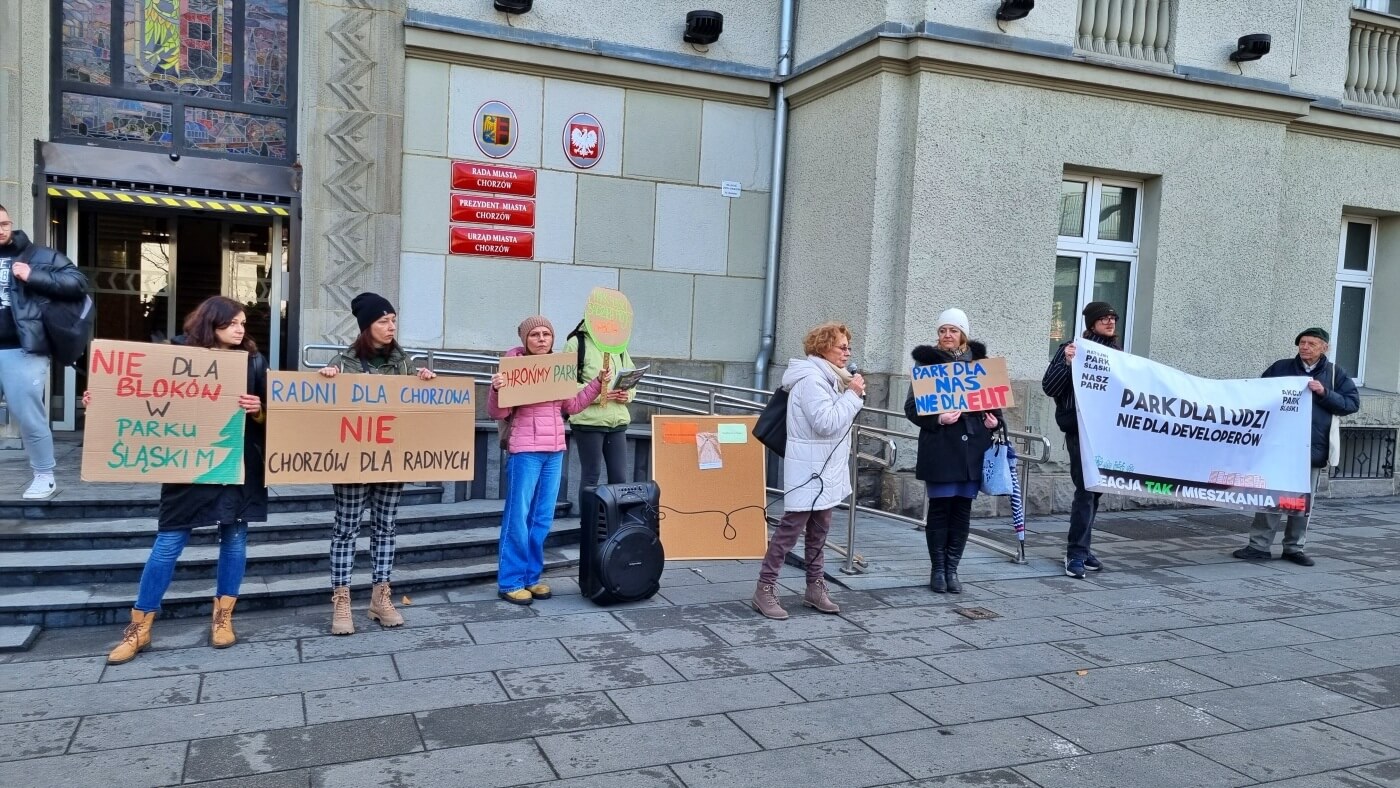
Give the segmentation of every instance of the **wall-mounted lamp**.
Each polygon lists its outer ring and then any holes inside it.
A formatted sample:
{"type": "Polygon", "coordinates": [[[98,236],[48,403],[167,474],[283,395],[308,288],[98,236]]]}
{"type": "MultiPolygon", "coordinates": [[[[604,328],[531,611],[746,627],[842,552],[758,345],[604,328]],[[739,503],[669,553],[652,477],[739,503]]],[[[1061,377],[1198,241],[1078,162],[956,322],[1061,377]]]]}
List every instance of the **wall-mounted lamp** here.
{"type": "Polygon", "coordinates": [[[723,29],[723,15],[718,12],[706,10],[695,10],[687,13],[683,41],[687,43],[702,45],[712,44],[719,39],[723,29]]]}
{"type": "Polygon", "coordinates": [[[1036,0],[1003,0],[995,14],[996,19],[1000,21],[1012,21],[1024,18],[1033,10],[1036,0]]]}
{"type": "Polygon", "coordinates": [[[1237,62],[1258,60],[1271,51],[1271,36],[1267,34],[1249,34],[1239,38],[1237,42],[1237,50],[1229,55],[1229,60],[1237,62]]]}
{"type": "Polygon", "coordinates": [[[520,14],[529,12],[532,8],[533,0],[494,0],[494,4],[495,10],[506,13],[513,14],[520,14]]]}

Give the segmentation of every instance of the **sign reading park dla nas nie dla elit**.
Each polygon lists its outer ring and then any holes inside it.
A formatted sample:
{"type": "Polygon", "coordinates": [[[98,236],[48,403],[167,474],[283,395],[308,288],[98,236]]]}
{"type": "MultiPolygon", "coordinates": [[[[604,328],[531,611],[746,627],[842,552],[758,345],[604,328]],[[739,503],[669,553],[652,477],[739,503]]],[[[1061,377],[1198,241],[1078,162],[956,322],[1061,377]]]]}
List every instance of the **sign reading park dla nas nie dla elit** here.
{"type": "Polygon", "coordinates": [[[330,379],[317,373],[270,372],[268,378],[268,443],[266,451],[266,475],[268,484],[405,482],[471,480],[474,472],[475,410],[474,382],[469,379],[435,379],[427,382],[412,376],[345,374],[330,379]]]}

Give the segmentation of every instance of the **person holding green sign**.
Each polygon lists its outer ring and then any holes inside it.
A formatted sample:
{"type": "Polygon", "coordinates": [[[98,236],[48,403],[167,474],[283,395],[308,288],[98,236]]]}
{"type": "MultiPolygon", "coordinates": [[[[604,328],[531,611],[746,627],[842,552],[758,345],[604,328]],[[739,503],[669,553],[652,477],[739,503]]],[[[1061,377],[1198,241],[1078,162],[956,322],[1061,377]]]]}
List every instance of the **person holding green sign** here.
{"type": "MultiPolygon", "coordinates": [[[[569,421],[581,468],[578,500],[582,502],[582,490],[599,485],[605,466],[608,484],[627,483],[626,454],[626,431],[631,421],[628,405],[636,395],[636,388],[605,390],[583,411],[570,417],[569,421]]],[[[576,353],[579,359],[578,380],[581,385],[608,370],[615,380],[619,371],[631,369],[634,365],[625,344],[601,346],[585,318],[570,335],[563,352],[576,353]]]]}
{"type": "MultiPolygon", "coordinates": [[[[108,664],[128,663],[150,645],[153,621],[173,577],[175,566],[195,527],[218,527],[219,549],[210,641],[213,648],[225,648],[237,642],[231,619],[245,570],[248,523],[266,521],[268,495],[264,480],[265,411],[264,403],[267,362],[246,330],[246,316],[243,305],[220,295],[205,300],[184,322],[184,335],[173,340],[175,344],[219,350],[239,350],[247,352],[247,393],[240,395],[237,402],[244,412],[243,424],[230,424],[229,434],[242,434],[244,477],[242,485],[211,483],[161,485],[158,533],[142,573],[134,607],[120,643],[109,653],[108,664]]],[[[91,401],[90,392],[83,395],[85,408],[91,401]]]]}

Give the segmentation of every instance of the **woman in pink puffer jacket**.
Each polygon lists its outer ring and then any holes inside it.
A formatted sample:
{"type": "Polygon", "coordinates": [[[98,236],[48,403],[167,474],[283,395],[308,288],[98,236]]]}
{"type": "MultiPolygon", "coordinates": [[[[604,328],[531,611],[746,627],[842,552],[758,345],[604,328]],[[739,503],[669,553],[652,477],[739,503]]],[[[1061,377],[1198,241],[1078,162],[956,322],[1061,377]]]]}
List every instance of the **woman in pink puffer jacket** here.
{"type": "MultiPolygon", "coordinates": [[[[505,382],[501,373],[494,374],[488,398],[488,412],[493,419],[509,421],[506,468],[508,481],[499,544],[498,595],[510,603],[524,605],[552,596],[549,586],[541,581],[544,542],[551,528],[560,484],[566,443],[563,415],[581,412],[598,397],[609,376],[606,372],[586,385],[572,398],[504,408],[498,405],[498,392],[505,382]]],[[[511,349],[505,356],[550,354],[553,350],[554,330],[549,320],[541,315],[523,320],[518,329],[523,346],[511,349]]]]}

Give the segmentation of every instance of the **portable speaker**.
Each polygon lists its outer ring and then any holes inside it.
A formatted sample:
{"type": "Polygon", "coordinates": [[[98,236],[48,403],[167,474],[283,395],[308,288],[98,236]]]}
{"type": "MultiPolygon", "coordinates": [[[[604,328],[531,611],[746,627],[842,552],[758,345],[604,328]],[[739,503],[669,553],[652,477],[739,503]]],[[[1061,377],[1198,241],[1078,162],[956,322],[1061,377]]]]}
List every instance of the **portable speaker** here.
{"type": "Polygon", "coordinates": [[[664,553],[659,536],[659,486],[653,482],[627,484],[612,484],[586,488],[582,491],[579,584],[583,596],[600,605],[645,600],[659,591],[659,580],[664,567],[664,553]]]}

